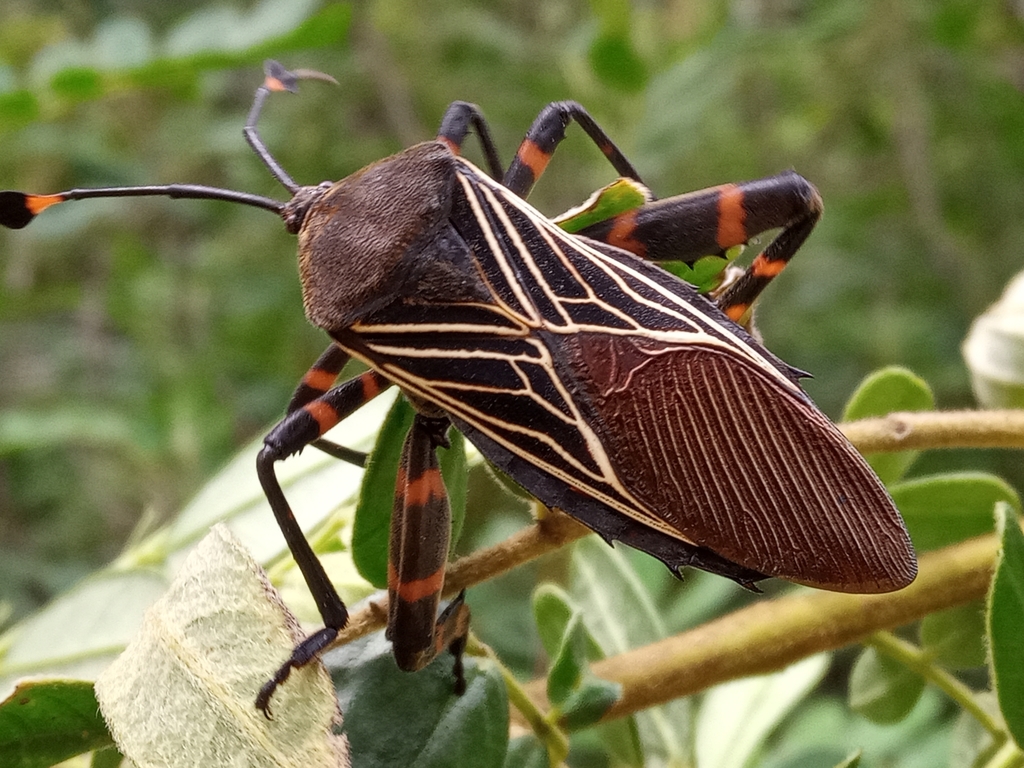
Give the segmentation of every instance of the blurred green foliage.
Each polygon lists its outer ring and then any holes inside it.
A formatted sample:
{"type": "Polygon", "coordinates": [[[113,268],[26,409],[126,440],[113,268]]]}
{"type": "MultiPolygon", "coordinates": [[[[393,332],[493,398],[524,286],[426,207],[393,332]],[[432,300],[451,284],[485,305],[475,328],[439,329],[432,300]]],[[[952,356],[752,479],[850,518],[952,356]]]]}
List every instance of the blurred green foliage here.
{"type": "MultiPolygon", "coordinates": [[[[237,3],[81,2],[59,6],[39,0],[5,0],[0,36],[0,187],[47,192],[73,187],[187,181],[284,196],[241,139],[241,128],[266,55],[333,74],[342,87],[305,82],[299,97],[273,99],[260,126],[280,163],[303,184],[336,178],[432,134],[450,100],[480,103],[507,160],[536,113],[550,100],[574,98],[590,108],[660,196],[795,168],[820,186],[827,215],[790,269],[767,292],[758,315],[759,329],[776,354],[817,376],[806,388],[834,416],[858,379],[880,364],[905,364],[933,385],[939,407],[966,407],[973,401],[958,348],[969,324],[1024,262],[1024,30],[1018,4],[965,0],[665,0],[661,2],[513,0],[499,2],[378,0],[353,5],[290,0],[237,3]]],[[[219,203],[149,200],[81,202],[48,212],[30,230],[0,233],[0,597],[23,612],[117,553],[134,527],[173,512],[241,445],[279,418],[291,389],[326,343],[303,319],[292,238],[262,212],[219,203]]],[[[615,175],[586,139],[572,131],[532,199],[552,216],[581,201],[615,175]]],[[[987,466],[1019,482],[1023,475],[1007,456],[992,452],[987,466]]],[[[922,474],[958,459],[932,453],[915,469],[922,474]]]]}

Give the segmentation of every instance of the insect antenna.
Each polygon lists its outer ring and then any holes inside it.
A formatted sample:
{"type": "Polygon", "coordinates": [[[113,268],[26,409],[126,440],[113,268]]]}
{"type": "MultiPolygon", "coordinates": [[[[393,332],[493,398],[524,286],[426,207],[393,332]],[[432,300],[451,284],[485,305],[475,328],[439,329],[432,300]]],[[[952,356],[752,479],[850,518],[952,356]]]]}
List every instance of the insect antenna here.
{"type": "Polygon", "coordinates": [[[271,155],[258,134],[256,125],[266,98],[271,92],[280,91],[297,92],[297,82],[301,79],[316,79],[338,85],[338,81],[329,75],[314,70],[302,69],[290,71],[278,62],[273,60],[267,60],[264,65],[265,80],[258,88],[243,131],[246,141],[275,178],[290,192],[294,195],[300,187],[271,155]]]}
{"type": "MultiPolygon", "coordinates": [[[[171,184],[124,187],[92,188],[77,188],[54,194],[42,195],[13,191],[0,191],[0,225],[13,229],[24,228],[42,211],[54,205],[71,200],[107,197],[163,196],[174,198],[221,200],[265,209],[281,215],[287,203],[259,195],[203,185],[189,184],[171,184]]],[[[274,60],[265,63],[265,80],[257,89],[244,131],[245,138],[260,159],[277,179],[293,194],[300,188],[271,156],[256,131],[256,122],[267,95],[273,91],[296,91],[298,79],[317,79],[337,83],[332,77],[312,70],[297,70],[291,73],[274,60]]]]}

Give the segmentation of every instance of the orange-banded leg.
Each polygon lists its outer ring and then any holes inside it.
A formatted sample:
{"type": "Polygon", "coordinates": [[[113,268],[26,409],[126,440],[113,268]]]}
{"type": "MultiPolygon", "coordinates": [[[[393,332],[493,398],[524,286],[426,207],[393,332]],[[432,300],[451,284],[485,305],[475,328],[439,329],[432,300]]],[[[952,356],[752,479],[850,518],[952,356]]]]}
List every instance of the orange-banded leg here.
{"type": "MultiPolygon", "coordinates": [[[[782,230],[754,260],[744,273],[717,298],[718,306],[734,321],[745,322],[755,299],[782,270],[802,244],[821,216],[822,202],[816,189],[798,174],[791,172],[740,184],[729,184],[664,200],[657,200],[592,226],[577,233],[617,246],[652,261],[678,260],[692,262],[703,256],[722,252],[745,243],[758,234],[781,226],[782,230]]],[[[503,185],[524,199],[547,166],[569,123],[575,120],[599,148],[620,175],[643,183],[636,169],[582,106],[573,101],[553,102],[543,109],[535,120],[503,178],[503,185]]],[[[483,119],[476,110],[474,117],[482,127],[483,119]]]]}
{"type": "Polygon", "coordinates": [[[447,648],[455,657],[456,693],[462,693],[465,689],[461,658],[468,632],[469,612],[461,594],[438,616],[438,612],[449,548],[451,517],[448,499],[436,454],[436,447],[447,447],[446,432],[449,426],[448,418],[435,418],[417,414],[404,444],[396,484],[396,493],[390,531],[388,580],[389,606],[387,637],[392,641],[394,658],[401,669],[411,671],[420,670],[447,648]]]}
{"type": "Polygon", "coordinates": [[[261,689],[256,700],[256,706],[270,718],[269,702],[274,690],[287,679],[291,670],[306,665],[331,643],[347,622],[348,612],[298,524],[274,472],[274,464],[314,443],[330,429],[389,386],[391,382],[374,371],[368,371],[298,406],[271,430],[257,459],[257,474],[280,529],[316,603],[325,626],[298,645],[287,660],[261,689]]]}
{"type": "Polygon", "coordinates": [[[782,231],[755,258],[746,271],[717,298],[718,306],[737,323],[745,320],[754,301],[761,292],[783,269],[807,237],[821,216],[822,202],[817,190],[804,178],[792,171],[767,178],[743,183],[724,185],[649,203],[583,229],[577,233],[629,251],[642,258],[654,261],[678,260],[691,263],[702,256],[723,253],[730,248],[746,243],[757,234],[779,227],[782,231]]]}
{"type": "Polygon", "coordinates": [[[505,186],[518,196],[525,198],[544,171],[557,146],[565,137],[565,128],[574,120],[598,147],[620,175],[642,183],[639,174],[632,164],[585,109],[575,101],[550,102],[537,116],[521,144],[502,181],[505,186]]]}
{"type": "MultiPolygon", "coordinates": [[[[350,359],[350,355],[335,344],[331,344],[310,368],[294,391],[286,412],[289,414],[322,396],[332,387],[344,367],[350,359]]],[[[367,455],[325,439],[320,438],[313,441],[310,445],[337,459],[362,467],[366,465],[367,455]]],[[[375,396],[374,388],[379,386],[379,377],[363,375],[364,395],[367,401],[375,396]]]]}
{"type": "Polygon", "coordinates": [[[477,105],[461,101],[455,101],[450,104],[446,111],[437,134],[437,140],[447,144],[456,155],[461,154],[463,145],[471,127],[475,129],[483,150],[492,178],[500,180],[504,174],[497,149],[483,114],[477,105]]]}

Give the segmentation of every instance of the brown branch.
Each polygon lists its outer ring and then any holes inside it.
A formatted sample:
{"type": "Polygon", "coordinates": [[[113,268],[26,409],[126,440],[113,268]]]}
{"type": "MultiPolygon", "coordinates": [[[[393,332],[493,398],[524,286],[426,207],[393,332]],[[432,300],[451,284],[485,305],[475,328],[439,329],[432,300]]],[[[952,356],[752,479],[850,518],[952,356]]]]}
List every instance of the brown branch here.
{"type": "MultiPolygon", "coordinates": [[[[919,575],[913,584],[900,591],[883,595],[855,595],[801,589],[798,593],[756,603],[684,633],[595,663],[591,669],[596,676],[623,684],[623,696],[604,717],[611,720],[730,680],[775,671],[810,655],[856,643],[877,631],[901,626],[933,612],[979,599],[986,593],[997,547],[995,535],[987,535],[921,556],[919,575]]],[[[525,691],[542,708],[547,708],[545,679],[530,681],[525,691]]]]}
{"type": "MultiPolygon", "coordinates": [[[[727,636],[716,640],[720,648],[739,647],[752,665],[748,670],[739,664],[733,677],[771,670],[821,649],[840,647],[878,629],[906,624],[933,610],[962,603],[981,595],[985,588],[954,573],[949,583],[928,596],[934,606],[921,612],[919,606],[907,603],[907,596],[916,595],[932,583],[926,577],[927,563],[942,553],[932,553],[921,559],[921,574],[911,587],[889,596],[858,596],[819,592],[773,601],[764,601],[739,612],[747,633],[740,627],[727,625],[727,636]],[[834,605],[843,606],[837,610],[874,614],[865,618],[883,621],[851,636],[850,629],[828,631],[823,611],[834,605]],[[762,653],[761,646],[738,641],[759,625],[770,636],[762,642],[785,648],[811,643],[810,650],[784,656],[772,666],[757,666],[759,659],[774,659],[776,655],[762,653]],[[771,626],[781,626],[777,610],[795,610],[800,600],[809,600],[815,607],[807,612],[808,626],[799,630],[791,628],[777,638],[771,638],[771,626]],[[974,590],[969,598],[956,597],[967,586],[974,590]],[[820,648],[812,643],[825,642],[820,648]]],[[[1024,410],[898,413],[839,425],[854,445],[864,453],[934,448],[973,447],[1024,448],[1024,410]]],[[[559,548],[586,535],[590,531],[562,512],[549,512],[536,523],[497,545],[472,553],[449,566],[445,583],[445,596],[494,577],[559,548]]],[[[340,645],[384,627],[387,615],[386,597],[353,614],[334,644],[340,645]]],[[[714,665],[707,661],[710,651],[705,643],[699,665],[710,675],[714,665]]],[[[723,622],[734,621],[732,615],[705,625],[694,632],[713,631],[723,622]]],[[[986,563],[974,567],[989,568],[994,544],[989,545],[986,563]]],[[[638,678],[648,675],[648,663],[644,661],[638,678]]],[[[717,683],[732,677],[715,677],[717,683]]]]}
{"type": "Polygon", "coordinates": [[[1024,410],[994,410],[990,411],[942,411],[894,413],[887,416],[844,423],[838,426],[861,453],[888,452],[915,449],[960,448],[1024,448],[1024,410]]]}
{"type": "MultiPolygon", "coordinates": [[[[496,545],[479,550],[451,564],[446,571],[444,590],[445,596],[451,596],[468,587],[498,576],[516,567],[555,550],[590,533],[589,529],[577,522],[566,514],[541,508],[544,514],[535,523],[496,545]]],[[[387,600],[384,598],[351,615],[348,623],[333,645],[341,645],[384,627],[387,617],[387,600]]]]}

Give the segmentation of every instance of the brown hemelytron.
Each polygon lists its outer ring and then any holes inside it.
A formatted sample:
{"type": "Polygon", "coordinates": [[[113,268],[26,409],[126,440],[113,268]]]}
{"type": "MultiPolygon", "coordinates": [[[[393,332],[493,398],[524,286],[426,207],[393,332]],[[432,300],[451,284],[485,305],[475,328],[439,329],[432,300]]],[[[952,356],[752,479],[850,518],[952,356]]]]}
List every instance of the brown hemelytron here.
{"type": "Polygon", "coordinates": [[[871,469],[799,387],[800,373],[774,356],[740,326],[757,296],[801,246],[822,213],[817,190],[795,173],[658,200],[645,191],[646,202],[569,234],[523,201],[573,120],[583,128],[622,177],[641,183],[635,169],[583,108],[573,102],[555,102],[542,111],[504,172],[483,117],[474,105],[453,102],[434,141],[419,144],[340,181],[301,188],[270,157],[254,127],[267,94],[320,73],[287,71],[270,61],[244,131],[261,160],[293,195],[289,202],[194,185],[78,190],[47,196],[0,192],[0,223],[19,228],[51,204],[90,197],[145,195],[224,199],[273,210],[299,238],[299,264],[306,313],[333,341],[296,390],[285,417],[267,436],[256,470],[274,513],[321,612],[326,627],[303,642],[258,694],[257,705],[267,713],[274,688],[327,647],[347,621],[347,611],[296,522],[276,477],[274,464],[310,444],[351,462],[363,456],[322,438],[328,430],[392,384],[398,386],[418,411],[401,456],[390,541],[388,633],[400,668],[417,670],[448,648],[456,657],[457,687],[463,685],[460,659],[470,615],[461,595],[439,613],[451,517],[435,453],[453,424],[491,461],[547,505],[563,509],[611,541],[619,540],[658,557],[676,573],[684,566],[703,568],[749,586],[769,575],[839,592],[885,592],[911,583],[917,568],[909,538],[888,494],[871,469]],[[782,231],[713,302],[654,263],[721,253],[769,229],[782,231]],[[489,175],[459,156],[471,128],[482,142],[489,175]],[[339,384],[335,380],[353,356],[371,370],[339,384]]]}

